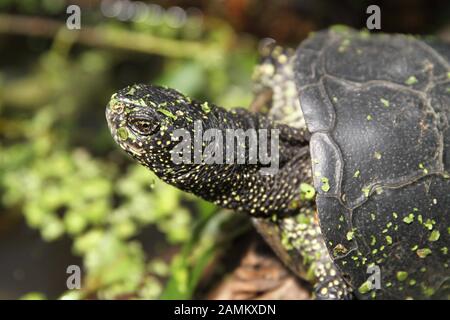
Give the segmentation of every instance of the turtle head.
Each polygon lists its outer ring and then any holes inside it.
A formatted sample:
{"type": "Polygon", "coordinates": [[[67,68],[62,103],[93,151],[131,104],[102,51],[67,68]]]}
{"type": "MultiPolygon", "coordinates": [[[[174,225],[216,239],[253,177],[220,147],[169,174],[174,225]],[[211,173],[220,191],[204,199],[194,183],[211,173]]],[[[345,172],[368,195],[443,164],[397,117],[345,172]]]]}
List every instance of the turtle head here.
{"type": "Polygon", "coordinates": [[[190,99],[174,89],[150,85],[137,84],[127,87],[113,94],[106,109],[106,116],[109,128],[114,139],[125,151],[144,165],[157,173],[163,172],[162,166],[168,169],[171,151],[177,141],[173,138],[173,134],[177,129],[192,130],[192,119],[201,116],[199,112],[190,99]]]}
{"type": "Polygon", "coordinates": [[[257,215],[267,215],[287,208],[287,204],[298,192],[297,167],[290,164],[292,161],[300,166],[304,164],[297,159],[303,158],[302,144],[298,132],[294,129],[277,125],[263,115],[254,114],[242,109],[226,110],[213,104],[203,103],[190,99],[176,90],[163,87],[142,84],[126,87],[113,95],[106,109],[106,116],[112,136],[120,147],[166,182],[224,207],[235,209],[257,215]],[[271,176],[263,175],[261,169],[269,166],[264,157],[253,157],[257,161],[250,162],[250,150],[267,150],[270,144],[270,156],[280,153],[281,162],[286,168],[271,176]],[[265,133],[273,130],[281,131],[281,144],[278,150],[278,142],[272,151],[272,140],[265,133]],[[279,193],[279,197],[273,199],[273,204],[262,205],[253,200],[279,193]],[[261,148],[260,141],[265,144],[267,148],[261,148]],[[288,184],[291,175],[295,181],[288,184]],[[256,145],[250,143],[250,137],[256,138],[252,140],[256,145]]]}

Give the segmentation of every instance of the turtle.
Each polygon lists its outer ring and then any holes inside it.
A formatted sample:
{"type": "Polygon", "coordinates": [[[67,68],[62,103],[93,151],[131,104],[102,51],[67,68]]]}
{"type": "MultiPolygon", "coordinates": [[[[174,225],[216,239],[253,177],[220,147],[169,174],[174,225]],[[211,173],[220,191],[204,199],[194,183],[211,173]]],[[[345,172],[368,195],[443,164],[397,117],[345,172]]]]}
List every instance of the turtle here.
{"type": "Polygon", "coordinates": [[[421,38],[399,34],[371,33],[340,26],[312,33],[294,49],[269,44],[261,50],[261,59],[254,72],[254,102],[260,107],[256,112],[243,108],[226,109],[209,102],[195,100],[171,88],[147,84],[133,84],[113,94],[106,108],[106,117],[112,136],[121,148],[167,183],[228,209],[249,215],[256,228],[284,263],[297,275],[314,283],[314,298],[322,299],[450,299],[449,248],[450,242],[450,46],[431,38],[421,38]],[[270,153],[271,163],[278,164],[273,171],[264,157],[258,158],[251,152],[253,132],[262,139],[258,150],[276,146],[270,153]],[[227,132],[250,133],[230,148],[230,154],[225,157],[227,132]],[[207,137],[198,134],[218,129],[207,137]],[[187,161],[173,161],[182,154],[187,161]]]}

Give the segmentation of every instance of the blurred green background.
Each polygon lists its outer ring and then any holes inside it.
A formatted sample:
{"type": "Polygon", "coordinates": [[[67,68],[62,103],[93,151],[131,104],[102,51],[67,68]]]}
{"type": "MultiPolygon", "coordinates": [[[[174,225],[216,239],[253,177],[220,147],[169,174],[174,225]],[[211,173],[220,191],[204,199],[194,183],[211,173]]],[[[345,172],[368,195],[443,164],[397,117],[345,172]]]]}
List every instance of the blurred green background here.
{"type": "MultiPolygon", "coordinates": [[[[226,107],[248,106],[252,98],[251,72],[258,59],[258,43],[269,36],[284,45],[295,46],[311,32],[335,24],[347,24],[357,28],[365,27],[365,8],[374,1],[277,1],[237,0],[188,1],[44,0],[0,0],[0,299],[28,298],[119,299],[179,299],[202,298],[227,269],[222,258],[239,249],[236,245],[251,228],[248,218],[215,207],[158,181],[149,171],[138,165],[113,144],[104,116],[106,103],[114,92],[131,83],[154,83],[170,86],[198,99],[207,100],[226,107]],[[82,290],[68,291],[66,285],[66,267],[72,263],[82,267],[82,290]],[[66,23],[66,9],[72,3],[81,7],[81,30],[67,30],[66,23]]],[[[450,4],[443,1],[387,1],[380,4],[382,11],[382,31],[437,35],[448,42],[450,38],[450,4]]]]}

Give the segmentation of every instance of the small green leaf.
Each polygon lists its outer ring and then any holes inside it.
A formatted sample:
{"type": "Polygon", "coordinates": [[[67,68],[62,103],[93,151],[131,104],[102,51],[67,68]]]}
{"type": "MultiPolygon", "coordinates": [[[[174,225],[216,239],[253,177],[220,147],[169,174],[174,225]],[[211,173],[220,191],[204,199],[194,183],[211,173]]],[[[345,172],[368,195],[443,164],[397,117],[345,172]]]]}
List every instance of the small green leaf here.
{"type": "Polygon", "coordinates": [[[201,104],[202,111],[206,113],[209,113],[211,110],[208,104],[208,102],[203,102],[205,103],[201,104]]]}
{"type": "Polygon", "coordinates": [[[405,82],[405,84],[410,85],[416,84],[418,81],[416,77],[414,76],[410,76],[405,82]]]}
{"type": "Polygon", "coordinates": [[[440,232],[438,230],[434,230],[433,232],[432,230],[430,237],[429,236],[429,241],[433,242],[439,240],[440,236],[440,232]]]}
{"type": "Polygon", "coordinates": [[[428,248],[424,248],[422,249],[418,249],[416,252],[417,255],[421,258],[425,258],[433,252],[428,248]]]}
{"type": "Polygon", "coordinates": [[[121,127],[117,129],[117,133],[118,137],[122,140],[126,140],[128,137],[128,131],[125,127],[121,127]]]}
{"type": "Polygon", "coordinates": [[[321,188],[324,192],[328,192],[330,190],[329,179],[325,177],[322,177],[321,180],[322,184],[321,188]]]}
{"type": "Polygon", "coordinates": [[[364,294],[365,294],[372,290],[373,289],[373,285],[371,281],[365,281],[358,289],[359,293],[364,294]]]}
{"type": "Polygon", "coordinates": [[[306,200],[310,200],[314,198],[315,194],[315,190],[314,187],[306,183],[301,183],[300,186],[300,191],[302,195],[306,200]]]}
{"type": "Polygon", "coordinates": [[[406,280],[408,276],[408,273],[405,271],[398,271],[396,275],[397,279],[397,280],[402,281],[406,280]]]}
{"type": "Polygon", "coordinates": [[[385,107],[389,107],[390,103],[387,99],[381,98],[380,101],[385,107]]]}
{"type": "Polygon", "coordinates": [[[364,187],[363,189],[362,187],[362,192],[363,192],[366,198],[367,198],[369,197],[370,189],[369,187],[364,187]]]}
{"type": "Polygon", "coordinates": [[[407,224],[411,224],[414,220],[414,216],[411,212],[409,215],[403,218],[403,222],[405,222],[407,224]]]}
{"type": "Polygon", "coordinates": [[[353,231],[349,231],[348,233],[347,231],[346,237],[348,241],[349,241],[353,240],[354,234],[354,232],[353,231]]]}
{"type": "Polygon", "coordinates": [[[168,117],[172,118],[173,120],[177,120],[177,116],[176,116],[168,110],[162,108],[158,108],[160,109],[157,109],[157,111],[163,114],[168,117]]]}
{"type": "Polygon", "coordinates": [[[391,245],[392,243],[392,237],[388,235],[387,237],[386,235],[386,240],[387,244],[391,245]]]}
{"type": "Polygon", "coordinates": [[[422,224],[429,230],[432,230],[433,228],[433,223],[431,219],[427,219],[427,221],[422,224]]]}

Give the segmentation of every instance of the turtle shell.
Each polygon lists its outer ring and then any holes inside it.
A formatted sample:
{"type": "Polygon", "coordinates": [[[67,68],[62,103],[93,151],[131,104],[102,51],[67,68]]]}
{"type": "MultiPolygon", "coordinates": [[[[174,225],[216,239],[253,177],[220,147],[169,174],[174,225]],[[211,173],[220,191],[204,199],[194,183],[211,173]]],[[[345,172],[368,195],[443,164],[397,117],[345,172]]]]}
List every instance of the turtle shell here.
{"type": "Polygon", "coordinates": [[[424,41],[403,35],[369,34],[348,29],[319,32],[306,39],[298,48],[295,70],[300,102],[308,128],[312,134],[310,146],[319,220],[328,249],[338,267],[351,284],[359,298],[439,298],[448,299],[450,283],[449,259],[450,231],[450,48],[442,44],[424,41]]]}

